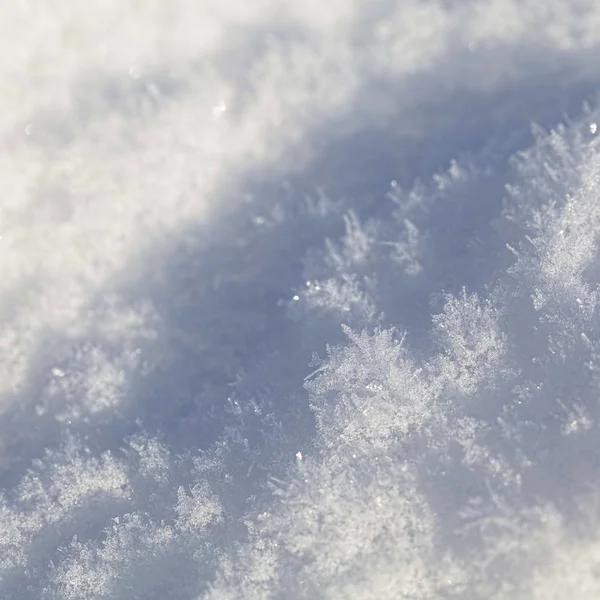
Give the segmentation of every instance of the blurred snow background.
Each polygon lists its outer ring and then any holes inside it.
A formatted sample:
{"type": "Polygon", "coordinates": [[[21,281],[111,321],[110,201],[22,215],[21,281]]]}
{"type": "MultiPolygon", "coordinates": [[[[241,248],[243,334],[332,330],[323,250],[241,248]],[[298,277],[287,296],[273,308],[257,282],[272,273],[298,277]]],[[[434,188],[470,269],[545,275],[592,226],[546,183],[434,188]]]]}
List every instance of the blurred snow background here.
{"type": "Polygon", "coordinates": [[[598,234],[600,230],[600,109],[600,5],[594,0],[284,0],[125,0],[17,0],[0,6],[0,597],[9,600],[174,599],[595,599],[600,597],[600,327],[598,234]]]}

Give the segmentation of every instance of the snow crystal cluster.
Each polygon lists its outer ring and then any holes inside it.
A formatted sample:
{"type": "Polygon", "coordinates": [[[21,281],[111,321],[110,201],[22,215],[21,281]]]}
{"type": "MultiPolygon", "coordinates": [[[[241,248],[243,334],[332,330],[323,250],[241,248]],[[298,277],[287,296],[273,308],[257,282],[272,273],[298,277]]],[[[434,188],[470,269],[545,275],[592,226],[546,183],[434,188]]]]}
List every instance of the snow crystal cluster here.
{"type": "Polygon", "coordinates": [[[600,596],[600,99],[600,4],[595,0],[202,0],[20,0],[0,6],[0,479],[0,599],[5,600],[437,600],[597,600],[600,596]]]}

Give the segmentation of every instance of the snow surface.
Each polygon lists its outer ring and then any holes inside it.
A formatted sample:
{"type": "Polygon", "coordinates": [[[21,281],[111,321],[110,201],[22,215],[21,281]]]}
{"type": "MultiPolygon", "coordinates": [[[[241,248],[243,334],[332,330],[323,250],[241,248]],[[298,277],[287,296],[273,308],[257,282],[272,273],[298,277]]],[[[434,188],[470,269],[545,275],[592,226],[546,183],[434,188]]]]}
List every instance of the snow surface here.
{"type": "Polygon", "coordinates": [[[1,600],[467,599],[596,600],[600,597],[600,130],[600,3],[596,0],[88,0],[16,0],[0,6],[0,595],[1,600]]]}

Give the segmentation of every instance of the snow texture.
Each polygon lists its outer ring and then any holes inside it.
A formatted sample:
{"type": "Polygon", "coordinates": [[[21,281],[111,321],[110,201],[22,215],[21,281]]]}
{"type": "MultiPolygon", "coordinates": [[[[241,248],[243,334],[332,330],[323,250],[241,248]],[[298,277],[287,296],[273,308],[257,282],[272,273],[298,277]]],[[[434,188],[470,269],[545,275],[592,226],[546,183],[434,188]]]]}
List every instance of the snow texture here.
{"type": "Polygon", "coordinates": [[[103,0],[17,0],[0,6],[0,596],[4,600],[439,600],[597,600],[600,596],[600,53],[600,2],[594,0],[103,0]]]}

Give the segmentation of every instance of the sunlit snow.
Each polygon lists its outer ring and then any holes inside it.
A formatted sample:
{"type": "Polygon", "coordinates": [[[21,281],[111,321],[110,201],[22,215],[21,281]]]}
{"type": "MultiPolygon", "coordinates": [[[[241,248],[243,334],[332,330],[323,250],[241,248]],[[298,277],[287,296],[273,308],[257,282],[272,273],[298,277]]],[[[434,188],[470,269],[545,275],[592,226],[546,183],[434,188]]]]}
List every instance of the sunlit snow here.
{"type": "Polygon", "coordinates": [[[172,0],[19,0],[0,6],[0,570],[0,600],[342,600],[597,600],[600,596],[600,142],[600,2],[593,0],[172,0]]]}

